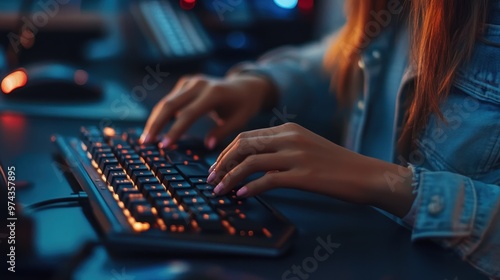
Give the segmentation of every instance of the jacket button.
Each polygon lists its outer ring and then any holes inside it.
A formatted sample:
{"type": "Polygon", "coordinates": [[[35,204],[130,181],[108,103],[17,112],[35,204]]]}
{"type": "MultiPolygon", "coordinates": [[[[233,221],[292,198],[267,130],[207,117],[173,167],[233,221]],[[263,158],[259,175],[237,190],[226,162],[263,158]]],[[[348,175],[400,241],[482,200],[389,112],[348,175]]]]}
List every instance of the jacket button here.
{"type": "Polygon", "coordinates": [[[439,195],[435,195],[431,197],[431,201],[428,206],[428,212],[433,215],[437,215],[438,214],[443,210],[444,206],[443,198],[439,195]]]}
{"type": "Polygon", "coordinates": [[[358,66],[360,69],[364,69],[365,68],[365,64],[363,60],[364,59],[359,59],[358,62],[358,66]]]}

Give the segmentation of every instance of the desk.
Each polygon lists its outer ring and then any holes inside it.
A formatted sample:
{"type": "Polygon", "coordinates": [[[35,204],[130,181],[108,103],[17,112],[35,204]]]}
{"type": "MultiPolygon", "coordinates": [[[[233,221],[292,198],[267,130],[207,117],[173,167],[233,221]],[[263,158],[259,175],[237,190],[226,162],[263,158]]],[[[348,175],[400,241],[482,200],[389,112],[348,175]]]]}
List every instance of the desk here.
{"type": "MultiPolygon", "coordinates": [[[[487,279],[478,272],[463,262],[450,251],[446,251],[431,243],[410,244],[410,232],[369,207],[352,205],[319,195],[283,189],[265,193],[263,197],[289,218],[298,228],[291,251],[283,257],[274,259],[240,257],[208,258],[118,259],[110,257],[104,249],[99,247],[79,266],[75,275],[75,279],[115,279],[171,279],[183,270],[208,271],[215,275],[228,275],[226,279],[282,279],[282,275],[294,265],[301,266],[305,263],[309,279],[442,279],[487,279]],[[319,245],[318,237],[326,241],[329,235],[336,248],[322,261],[313,261],[315,248],[319,245]]],[[[15,165],[17,172],[17,181],[26,180],[32,183],[28,188],[16,190],[20,203],[28,204],[51,198],[67,196],[71,191],[70,185],[56,164],[52,164],[54,148],[50,140],[51,134],[76,135],[81,125],[93,125],[97,123],[86,121],[27,117],[0,113],[0,157],[6,166],[15,165]]],[[[48,209],[34,213],[35,231],[34,249],[40,257],[46,260],[62,261],[79,250],[85,242],[99,239],[97,234],[80,207],[48,209]]],[[[290,274],[287,279],[305,279],[290,274]]],[[[183,279],[204,279],[197,276],[183,279]]],[[[221,279],[216,276],[211,279],[221,279]]]]}

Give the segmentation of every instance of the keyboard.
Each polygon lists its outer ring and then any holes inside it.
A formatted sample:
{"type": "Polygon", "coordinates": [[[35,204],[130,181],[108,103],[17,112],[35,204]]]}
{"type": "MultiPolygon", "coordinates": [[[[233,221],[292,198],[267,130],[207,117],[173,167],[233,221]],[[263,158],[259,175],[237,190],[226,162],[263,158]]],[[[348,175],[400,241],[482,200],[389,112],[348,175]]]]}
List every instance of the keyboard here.
{"type": "Polygon", "coordinates": [[[130,129],[120,130],[113,128],[81,127],[80,137],[63,137],[59,135],[52,136],[52,140],[83,190],[87,193],[93,213],[104,234],[106,247],[113,253],[148,253],[174,255],[185,254],[206,254],[211,253],[265,256],[279,256],[287,251],[295,228],[286,218],[258,197],[238,198],[233,190],[229,195],[218,196],[213,193],[214,186],[206,183],[209,165],[205,160],[207,153],[204,149],[201,140],[193,137],[184,137],[175,145],[166,149],[159,149],[156,144],[139,145],[140,129],[130,129]]]}

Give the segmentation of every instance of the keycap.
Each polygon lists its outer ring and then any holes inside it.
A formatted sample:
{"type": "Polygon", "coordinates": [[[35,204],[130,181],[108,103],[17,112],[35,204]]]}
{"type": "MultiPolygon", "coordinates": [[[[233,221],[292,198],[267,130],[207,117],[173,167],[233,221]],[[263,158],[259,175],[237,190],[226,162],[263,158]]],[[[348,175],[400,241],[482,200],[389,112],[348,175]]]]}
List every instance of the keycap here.
{"type": "MultiPolygon", "coordinates": [[[[149,145],[150,144],[146,145],[136,145],[134,146],[134,150],[139,154],[141,154],[141,152],[152,151],[158,151],[158,147],[154,145],[149,145]]],[[[159,156],[159,153],[158,154],[159,156]]]]}
{"type": "Polygon", "coordinates": [[[134,183],[137,183],[137,179],[141,177],[154,177],[153,173],[151,171],[147,170],[136,170],[132,172],[131,178],[134,183]]]}
{"type": "Polygon", "coordinates": [[[131,159],[135,159],[139,160],[141,158],[136,154],[122,154],[119,156],[119,160],[122,164],[123,163],[127,160],[131,159]]]}
{"type": "Polygon", "coordinates": [[[118,191],[118,195],[121,201],[123,201],[126,195],[132,194],[135,193],[139,193],[139,191],[135,188],[131,187],[133,188],[125,187],[127,188],[120,188],[118,191]]]}
{"type": "Polygon", "coordinates": [[[109,176],[110,172],[115,171],[123,171],[122,167],[119,165],[106,165],[105,169],[104,169],[103,173],[106,178],[109,176]]]}
{"type": "Polygon", "coordinates": [[[150,165],[151,166],[162,163],[168,164],[167,160],[160,155],[154,156],[150,155],[152,156],[148,156],[144,157],[146,163],[150,165]]]}
{"type": "MultiPolygon", "coordinates": [[[[159,168],[155,171],[160,180],[162,180],[162,182],[165,178],[165,176],[173,175],[174,176],[179,174],[177,170],[172,167],[162,167],[164,168],[159,168]]],[[[169,178],[171,178],[170,176],[169,178]]]]}
{"type": "Polygon", "coordinates": [[[164,185],[167,186],[168,190],[173,191],[171,192],[176,192],[177,190],[190,189],[192,188],[190,184],[188,182],[184,181],[169,182],[165,180],[163,181],[164,185]]]}
{"type": "Polygon", "coordinates": [[[208,176],[208,168],[200,164],[192,163],[185,165],[184,164],[176,165],[176,167],[180,172],[182,174],[186,177],[199,177],[208,176]]]}
{"type": "Polygon", "coordinates": [[[102,141],[105,140],[100,137],[95,138],[91,137],[84,141],[84,142],[87,147],[87,151],[89,151],[91,155],[93,155],[95,150],[99,148],[108,148],[109,146],[105,143],[102,141]]]}
{"type": "Polygon", "coordinates": [[[96,162],[100,163],[101,159],[105,158],[114,159],[115,159],[115,157],[113,153],[109,152],[104,152],[106,153],[96,153],[95,158],[94,156],[94,160],[96,160],[96,162]]]}
{"type": "Polygon", "coordinates": [[[206,205],[206,201],[201,196],[195,195],[192,195],[188,196],[184,196],[182,197],[182,201],[187,207],[188,208],[192,207],[196,205],[206,205]]]}
{"type": "Polygon", "coordinates": [[[153,213],[151,206],[147,205],[139,204],[134,204],[130,210],[130,211],[135,220],[139,222],[144,222],[148,223],[153,224],[156,222],[156,218],[154,214],[153,213]]]}
{"type": "Polygon", "coordinates": [[[118,165],[118,161],[113,157],[114,158],[101,158],[98,165],[101,170],[104,170],[107,165],[118,165]]]}
{"type": "Polygon", "coordinates": [[[153,201],[157,199],[168,199],[172,197],[165,191],[163,190],[159,191],[152,191],[147,193],[147,198],[151,201],[153,201]]]}
{"type": "Polygon", "coordinates": [[[181,182],[179,181],[185,182],[183,177],[179,174],[175,174],[177,175],[164,175],[163,178],[163,183],[170,183],[181,182]]]}
{"type": "Polygon", "coordinates": [[[114,171],[110,172],[107,178],[107,182],[112,185],[114,184],[114,181],[119,180],[126,180],[127,178],[126,174],[122,171],[124,170],[120,170],[118,171],[114,171]]]}
{"type": "Polygon", "coordinates": [[[132,192],[130,193],[125,193],[122,200],[127,208],[131,210],[132,206],[140,204],[145,205],[149,204],[148,203],[144,197],[143,194],[139,193],[132,192]]]}
{"type": "Polygon", "coordinates": [[[196,187],[196,188],[201,191],[207,190],[208,191],[214,191],[212,190],[216,187],[215,186],[207,184],[198,184],[194,186],[196,187]]]}
{"type": "Polygon", "coordinates": [[[160,184],[146,184],[142,186],[141,190],[143,194],[147,195],[147,193],[155,191],[163,191],[166,189],[160,184]]]}
{"type": "Polygon", "coordinates": [[[210,198],[215,198],[218,196],[212,191],[202,191],[202,193],[205,197],[210,198]]]}
{"type": "Polygon", "coordinates": [[[145,165],[141,163],[142,164],[137,164],[129,165],[127,169],[127,174],[132,174],[136,171],[149,171],[149,170],[145,165]]]}
{"type": "Polygon", "coordinates": [[[175,203],[173,198],[156,198],[155,200],[154,198],[152,204],[159,209],[166,207],[177,208],[177,206],[175,203]]]}
{"type": "Polygon", "coordinates": [[[127,168],[132,165],[136,165],[138,166],[143,164],[143,162],[139,159],[128,159],[123,162],[123,165],[125,169],[129,169],[127,168]]]}
{"type": "Polygon", "coordinates": [[[98,151],[102,149],[101,153],[104,153],[109,152],[110,149],[111,151],[111,147],[105,143],[103,142],[96,142],[86,147],[88,148],[88,152],[95,158],[98,153],[100,153],[101,152],[98,151]]]}
{"type": "Polygon", "coordinates": [[[126,179],[127,180],[117,180],[112,184],[114,192],[118,194],[120,191],[120,190],[125,188],[134,189],[134,187],[132,183],[126,179]]]}
{"type": "Polygon", "coordinates": [[[200,204],[196,205],[192,205],[188,207],[189,211],[190,212],[195,215],[199,214],[212,213],[213,213],[213,209],[209,206],[206,204],[200,204]]]}
{"type": "Polygon", "coordinates": [[[138,185],[139,190],[142,190],[144,185],[147,184],[155,184],[160,185],[160,184],[157,178],[153,176],[149,176],[145,177],[139,177],[136,182],[137,187],[138,185]]]}
{"type": "Polygon", "coordinates": [[[198,192],[196,190],[192,189],[178,189],[174,191],[174,197],[179,199],[182,200],[182,197],[191,196],[198,196],[198,192]]]}
{"type": "Polygon", "coordinates": [[[197,221],[198,226],[203,230],[201,231],[212,232],[221,232],[224,230],[221,221],[221,219],[217,214],[213,213],[199,213],[194,216],[196,221],[197,221]]]}
{"type": "Polygon", "coordinates": [[[216,197],[218,198],[213,198],[209,199],[209,203],[215,206],[218,205],[233,205],[234,203],[226,197],[216,197]]]}
{"type": "Polygon", "coordinates": [[[190,217],[188,213],[182,211],[178,211],[174,212],[167,211],[165,210],[169,208],[163,208],[160,212],[159,214],[167,226],[173,226],[171,225],[178,226],[185,226],[185,227],[189,224],[190,220],[190,217]]]}
{"type": "Polygon", "coordinates": [[[163,171],[163,174],[161,175],[170,174],[178,174],[177,170],[173,169],[172,165],[166,162],[153,162],[150,166],[154,173],[155,172],[160,178],[160,172],[163,171]]]}
{"type": "Polygon", "coordinates": [[[102,147],[95,147],[91,152],[92,156],[94,159],[96,158],[98,154],[108,153],[112,153],[112,151],[110,147],[106,146],[102,147]]]}
{"type": "Polygon", "coordinates": [[[119,148],[117,147],[113,147],[113,148],[115,155],[120,156],[118,155],[136,154],[134,150],[133,149],[129,147],[123,148],[124,147],[119,148]]]}
{"type": "Polygon", "coordinates": [[[138,152],[140,156],[144,158],[153,157],[163,158],[160,153],[157,149],[158,148],[154,148],[154,149],[143,150],[139,152],[138,152]]]}
{"type": "Polygon", "coordinates": [[[204,177],[189,177],[188,180],[192,185],[199,184],[206,184],[207,182],[206,183],[207,176],[202,176],[204,177]]]}

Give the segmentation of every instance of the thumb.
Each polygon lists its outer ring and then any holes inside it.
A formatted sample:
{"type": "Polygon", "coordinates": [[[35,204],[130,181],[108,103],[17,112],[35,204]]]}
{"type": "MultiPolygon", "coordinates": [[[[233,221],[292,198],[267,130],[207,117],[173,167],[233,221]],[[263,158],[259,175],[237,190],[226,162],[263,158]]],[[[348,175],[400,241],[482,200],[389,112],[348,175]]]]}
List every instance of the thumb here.
{"type": "Polygon", "coordinates": [[[246,118],[242,115],[238,115],[240,116],[235,116],[227,121],[222,125],[216,127],[210,131],[207,135],[205,139],[205,146],[210,150],[212,150],[227,137],[232,133],[243,127],[246,123],[246,118]]]}

